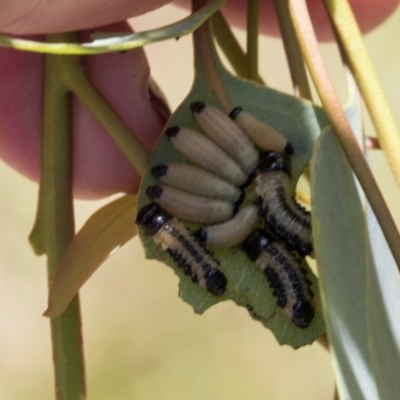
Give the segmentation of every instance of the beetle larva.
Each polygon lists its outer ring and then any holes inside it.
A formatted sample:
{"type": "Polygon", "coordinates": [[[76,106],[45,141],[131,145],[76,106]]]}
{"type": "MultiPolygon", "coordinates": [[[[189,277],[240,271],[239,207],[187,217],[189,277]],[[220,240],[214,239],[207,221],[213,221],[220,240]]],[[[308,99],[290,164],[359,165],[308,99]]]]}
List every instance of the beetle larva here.
{"type": "Polygon", "coordinates": [[[258,207],[254,204],[249,204],[240,210],[233,218],[226,222],[220,224],[203,227],[198,233],[199,238],[210,248],[229,248],[239,244],[259,225],[258,207]]]}
{"type": "Polygon", "coordinates": [[[188,128],[170,127],[165,131],[172,145],[179,153],[199,166],[209,171],[213,172],[220,177],[225,179],[238,186],[242,185],[247,181],[248,175],[242,169],[227,153],[222,150],[210,140],[203,135],[193,130],[188,128]]]}
{"type": "Polygon", "coordinates": [[[219,263],[213,257],[196,239],[188,229],[184,225],[155,203],[150,203],[143,207],[138,213],[135,223],[143,228],[146,235],[152,236],[154,242],[170,255],[179,267],[183,268],[185,274],[191,276],[193,282],[197,282],[202,287],[206,289],[211,293],[217,296],[222,295],[225,291],[227,283],[226,277],[218,268],[219,263]]]}
{"type": "Polygon", "coordinates": [[[293,148],[286,138],[274,129],[249,113],[245,112],[241,107],[236,107],[231,111],[229,115],[232,119],[258,147],[260,150],[267,151],[283,152],[289,155],[293,153],[293,148]]]}
{"type": "Polygon", "coordinates": [[[149,186],[146,191],[147,195],[169,213],[176,217],[189,222],[193,222],[209,224],[222,222],[232,218],[236,210],[232,203],[225,200],[203,197],[187,193],[167,186],[158,185],[156,186],[149,186]]]}
{"type": "Polygon", "coordinates": [[[282,243],[272,241],[272,237],[261,229],[257,229],[248,236],[242,244],[242,248],[247,254],[250,259],[253,260],[262,271],[268,280],[273,291],[273,295],[278,298],[277,305],[284,308],[285,313],[292,321],[297,326],[301,328],[307,328],[311,322],[314,316],[314,311],[312,303],[313,294],[310,289],[311,282],[305,276],[305,271],[300,264],[282,243]]]}
{"type": "Polygon", "coordinates": [[[196,120],[206,135],[223,149],[236,160],[247,173],[252,173],[257,165],[259,158],[258,152],[254,145],[239,127],[225,113],[218,109],[200,102],[196,102],[191,104],[192,111],[196,120]]]}
{"type": "Polygon", "coordinates": [[[288,157],[280,153],[273,152],[265,153],[257,171],[256,184],[256,193],[262,198],[262,207],[259,214],[265,219],[266,227],[274,232],[278,239],[285,241],[289,247],[297,251],[303,256],[312,253],[313,249],[311,223],[311,214],[296,202],[290,174],[290,161],[288,157]]]}
{"type": "Polygon", "coordinates": [[[193,166],[185,164],[164,164],[152,168],[152,174],[162,183],[175,188],[180,189],[189,193],[201,195],[207,197],[214,197],[230,201],[237,204],[241,202],[244,196],[244,192],[236,186],[213,174],[193,166]]]}

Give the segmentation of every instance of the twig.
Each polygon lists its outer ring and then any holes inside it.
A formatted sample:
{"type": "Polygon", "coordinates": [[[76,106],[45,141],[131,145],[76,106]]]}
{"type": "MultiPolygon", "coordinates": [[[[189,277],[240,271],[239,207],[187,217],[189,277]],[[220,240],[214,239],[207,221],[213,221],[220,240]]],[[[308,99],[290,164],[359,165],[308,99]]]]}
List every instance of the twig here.
{"type": "Polygon", "coordinates": [[[378,136],[381,145],[398,184],[400,185],[400,134],[394,117],[391,111],[377,76],[363,42],[362,36],[347,0],[324,0],[327,8],[348,58],[356,80],[365,102],[378,136]]]}
{"type": "MultiPolygon", "coordinates": [[[[60,69],[66,57],[47,55],[45,61],[44,92],[41,174],[38,211],[34,227],[30,236],[30,240],[37,253],[46,253],[47,257],[48,283],[51,283],[59,261],[74,233],[74,224],[71,181],[71,145],[69,105],[69,96],[68,91],[60,79],[60,69]]],[[[51,327],[56,394],[58,400],[84,399],[86,393],[79,302],[79,298],[76,296],[62,315],[51,320],[51,327]]],[[[53,35],[48,37],[49,41],[66,40],[70,39],[71,35],[53,35]]]]}
{"type": "Polygon", "coordinates": [[[330,121],[347,158],[362,187],[379,223],[399,269],[400,267],[400,236],[392,217],[376,182],[360,148],[351,127],[343,110],[330,78],[319,49],[318,44],[307,9],[307,6],[304,0],[289,0],[289,9],[305,60],[317,90],[330,121]]]}
{"type": "Polygon", "coordinates": [[[259,0],[248,0],[247,15],[247,71],[246,75],[248,79],[255,81],[259,80],[258,79],[258,36],[259,14],[259,0]]]}
{"type": "Polygon", "coordinates": [[[273,0],[273,4],[277,15],[286,55],[294,90],[294,95],[312,101],[312,97],[305,68],[300,46],[294,30],[293,23],[290,17],[287,0],[273,0]]]}

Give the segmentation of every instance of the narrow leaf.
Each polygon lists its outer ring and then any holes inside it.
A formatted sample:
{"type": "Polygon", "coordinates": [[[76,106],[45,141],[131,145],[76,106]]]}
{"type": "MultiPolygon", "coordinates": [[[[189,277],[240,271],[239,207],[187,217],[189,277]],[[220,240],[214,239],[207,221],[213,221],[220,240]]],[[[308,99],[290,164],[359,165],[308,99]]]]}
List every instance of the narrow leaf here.
{"type": "Polygon", "coordinates": [[[136,195],[125,195],[102,208],[93,214],[69,244],[61,260],[55,275],[49,294],[48,307],[44,315],[50,317],[54,317],[60,314],[65,309],[69,302],[82,286],[110,254],[123,245],[136,235],[136,227],[134,223],[136,212],[136,195]]]}
{"type": "Polygon", "coordinates": [[[398,269],[378,223],[370,207],[367,207],[367,225],[372,253],[368,265],[367,274],[369,286],[370,299],[367,299],[367,309],[369,313],[369,328],[373,337],[370,343],[371,359],[380,399],[394,399],[400,397],[400,381],[397,376],[400,369],[400,283],[398,269]]]}
{"type": "Polygon", "coordinates": [[[400,309],[400,283],[395,263],[373,214],[368,209],[368,228],[363,206],[359,196],[352,171],[336,138],[331,130],[325,130],[317,142],[312,159],[311,168],[314,243],[317,257],[325,320],[334,360],[341,399],[385,399],[398,398],[400,394],[400,386],[397,375],[400,365],[399,349],[400,327],[398,316],[400,309]]]}

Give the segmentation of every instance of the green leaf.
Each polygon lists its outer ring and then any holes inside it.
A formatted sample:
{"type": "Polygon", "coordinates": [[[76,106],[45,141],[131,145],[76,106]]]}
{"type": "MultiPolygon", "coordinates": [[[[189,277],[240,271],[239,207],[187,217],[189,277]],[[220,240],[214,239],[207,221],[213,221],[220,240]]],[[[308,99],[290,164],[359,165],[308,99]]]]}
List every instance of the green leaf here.
{"type": "Polygon", "coordinates": [[[313,219],[312,223],[325,319],[334,360],[341,398],[362,399],[391,399],[398,398],[400,394],[400,383],[397,376],[400,366],[399,348],[400,338],[400,326],[398,317],[400,310],[400,285],[397,268],[382,233],[372,212],[368,210],[368,226],[353,174],[341,148],[332,131],[327,129],[321,135],[315,147],[311,165],[311,172],[313,219]]]}
{"type": "MultiPolygon", "coordinates": [[[[241,106],[285,135],[291,142],[295,150],[293,158],[293,170],[296,181],[311,157],[312,147],[321,129],[327,122],[324,112],[310,103],[248,81],[236,78],[226,71],[219,60],[212,42],[208,43],[209,54],[204,56],[197,41],[196,48],[195,80],[192,90],[170,119],[167,126],[184,126],[199,130],[190,111],[190,102],[201,101],[223,108],[209,78],[208,69],[211,62],[215,75],[223,87],[232,106],[241,106]]],[[[228,280],[227,290],[223,296],[215,297],[191,281],[171,259],[166,252],[155,246],[151,238],[147,237],[139,231],[140,236],[145,248],[147,257],[151,259],[155,258],[172,267],[180,279],[180,297],[194,307],[195,312],[201,313],[220,301],[232,300],[239,305],[247,307],[254,318],[260,321],[271,330],[281,344],[289,344],[296,348],[313,342],[324,329],[324,323],[319,308],[318,286],[315,276],[309,271],[309,276],[313,283],[312,290],[317,293],[315,302],[317,310],[315,318],[309,327],[303,330],[295,326],[276,305],[276,298],[272,296],[272,292],[265,277],[239,248],[227,249],[213,252],[215,256],[221,263],[221,267],[228,280]]],[[[150,169],[156,165],[174,162],[183,163],[188,162],[174,151],[165,135],[162,135],[153,152],[147,174],[143,178],[139,193],[138,208],[142,207],[150,201],[146,194],[146,188],[157,183],[156,179],[150,174],[150,169]]],[[[251,195],[252,188],[248,188],[247,196],[251,195]]],[[[194,226],[188,224],[189,228],[194,226]]]]}
{"type": "Polygon", "coordinates": [[[68,245],[55,274],[49,294],[48,308],[43,315],[50,317],[54,317],[62,313],[72,298],[89,278],[104,261],[112,253],[136,235],[136,227],[135,223],[137,195],[126,195],[105,206],[92,215],[68,245]]]}
{"type": "Polygon", "coordinates": [[[369,258],[369,262],[367,266],[367,275],[370,296],[367,300],[368,322],[373,340],[370,341],[371,361],[380,399],[394,399],[400,397],[400,382],[398,378],[398,371],[400,371],[400,283],[398,269],[377,221],[370,207],[367,207],[367,225],[372,253],[369,258]]]}

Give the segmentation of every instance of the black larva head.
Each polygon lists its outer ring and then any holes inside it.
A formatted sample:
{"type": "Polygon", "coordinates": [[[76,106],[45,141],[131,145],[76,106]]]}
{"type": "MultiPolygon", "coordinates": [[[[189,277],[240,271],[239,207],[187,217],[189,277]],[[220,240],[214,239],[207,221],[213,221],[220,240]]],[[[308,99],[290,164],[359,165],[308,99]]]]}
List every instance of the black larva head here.
{"type": "Polygon", "coordinates": [[[294,151],[293,147],[290,142],[287,142],[284,149],[285,154],[290,155],[291,155],[295,152],[294,151]]]}
{"type": "Polygon", "coordinates": [[[314,316],[314,310],[310,302],[306,301],[299,301],[293,306],[293,310],[292,319],[293,323],[300,328],[307,328],[311,322],[314,316]]]}
{"type": "Polygon", "coordinates": [[[202,228],[202,229],[197,230],[194,234],[196,238],[197,238],[199,242],[203,244],[206,243],[207,239],[207,230],[202,228]]]}
{"type": "Polygon", "coordinates": [[[261,229],[257,229],[252,232],[242,243],[241,249],[246,252],[248,257],[252,260],[255,261],[258,257],[263,248],[271,241],[272,237],[265,231],[261,229]]]}
{"type": "Polygon", "coordinates": [[[172,126],[174,127],[168,127],[170,128],[166,129],[165,133],[169,139],[170,138],[176,136],[180,129],[180,127],[176,126],[172,126]]]}
{"type": "Polygon", "coordinates": [[[306,257],[304,256],[309,255],[314,251],[312,243],[308,243],[309,242],[305,243],[301,243],[303,244],[298,248],[298,250],[301,256],[306,257]]]}
{"type": "Polygon", "coordinates": [[[199,113],[204,110],[205,106],[206,107],[205,103],[201,102],[192,102],[190,106],[192,112],[195,113],[199,113]]]}
{"type": "Polygon", "coordinates": [[[260,152],[260,160],[257,169],[258,172],[278,171],[282,171],[286,172],[290,177],[291,173],[291,163],[290,158],[286,155],[282,153],[272,151],[260,152]]]}
{"type": "Polygon", "coordinates": [[[218,296],[222,295],[225,291],[227,283],[227,280],[225,276],[222,272],[215,268],[211,268],[205,275],[206,281],[206,286],[208,291],[213,294],[217,296],[218,296]]]}
{"type": "Polygon", "coordinates": [[[168,165],[162,164],[163,165],[159,165],[152,168],[151,171],[152,175],[157,178],[160,177],[167,175],[166,174],[168,169],[168,165]]]}
{"type": "Polygon", "coordinates": [[[149,186],[146,190],[146,194],[152,199],[157,199],[161,197],[163,190],[162,186],[154,185],[153,186],[149,186]]]}
{"type": "Polygon", "coordinates": [[[143,227],[145,234],[151,236],[155,235],[158,231],[166,222],[172,218],[172,216],[164,210],[156,203],[150,203],[143,207],[138,213],[135,221],[137,225],[143,227]]]}
{"type": "Polygon", "coordinates": [[[238,115],[243,109],[241,107],[237,107],[235,108],[229,113],[229,117],[233,120],[235,120],[235,119],[238,115]]]}

